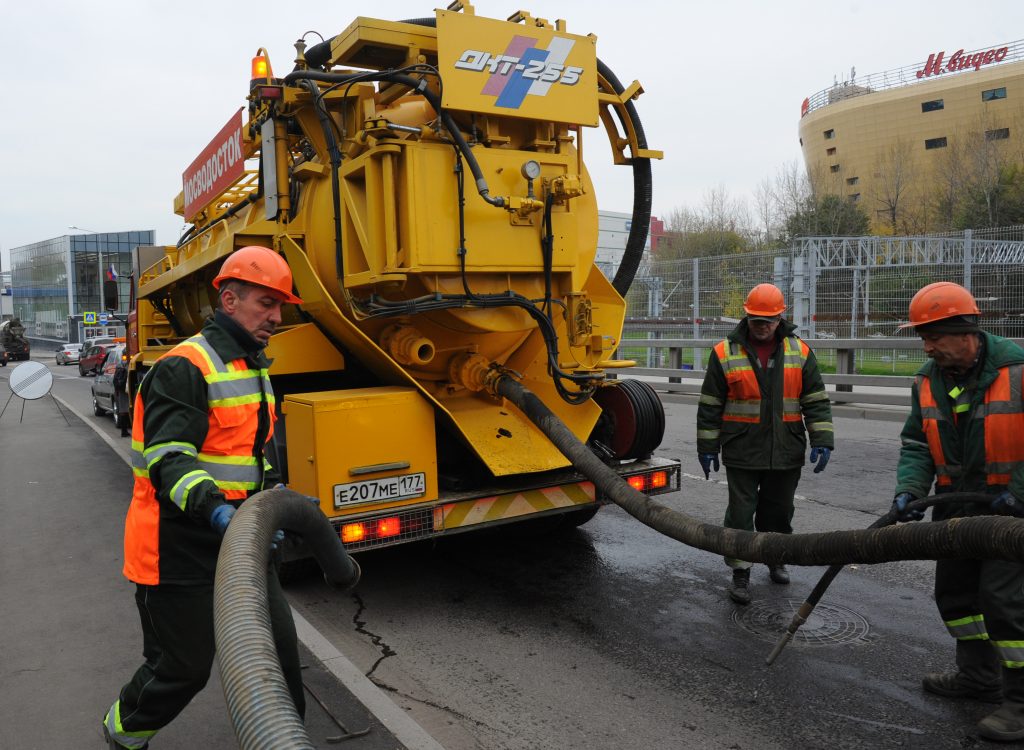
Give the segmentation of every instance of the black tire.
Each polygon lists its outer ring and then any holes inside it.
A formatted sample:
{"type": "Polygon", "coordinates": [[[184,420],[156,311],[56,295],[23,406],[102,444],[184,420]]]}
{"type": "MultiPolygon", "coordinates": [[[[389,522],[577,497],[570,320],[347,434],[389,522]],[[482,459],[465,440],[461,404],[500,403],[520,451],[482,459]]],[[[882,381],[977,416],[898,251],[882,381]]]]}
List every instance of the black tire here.
{"type": "Polygon", "coordinates": [[[112,398],[112,405],[111,414],[113,418],[115,426],[120,429],[124,429],[127,425],[127,415],[122,412],[119,407],[119,396],[115,393],[112,398]]]}
{"type": "Polygon", "coordinates": [[[92,397],[94,414],[97,416],[101,416],[105,415],[106,411],[100,406],[97,398],[94,393],[92,397]]]}
{"type": "Polygon", "coordinates": [[[78,368],[80,377],[84,377],[86,373],[81,364],[82,363],[79,363],[78,368]]]}

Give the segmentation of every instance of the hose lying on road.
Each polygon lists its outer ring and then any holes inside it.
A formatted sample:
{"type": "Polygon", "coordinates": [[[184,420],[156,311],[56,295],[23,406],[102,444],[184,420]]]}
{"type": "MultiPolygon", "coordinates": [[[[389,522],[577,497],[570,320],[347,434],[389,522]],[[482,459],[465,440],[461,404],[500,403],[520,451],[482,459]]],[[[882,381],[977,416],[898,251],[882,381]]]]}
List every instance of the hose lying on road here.
{"type": "Polygon", "coordinates": [[[811,566],[863,563],[867,564],[912,559],[1001,559],[1024,562],[1024,521],[1008,517],[980,516],[870,529],[787,535],[779,533],[741,531],[705,523],[656,502],[631,487],[584,445],[540,399],[506,373],[499,376],[493,386],[494,391],[515,405],[539,428],[579,471],[592,481],[599,490],[628,513],[656,531],[690,546],[727,557],[771,565],[788,564],[811,566]]]}
{"type": "MultiPolygon", "coordinates": [[[[829,567],[794,615],[786,630],[764,662],[770,667],[801,626],[805,623],[832,582],[846,565],[837,564],[829,567]]],[[[948,493],[916,500],[908,504],[908,510],[924,510],[935,505],[971,503],[980,503],[989,504],[997,496],[978,493],[948,493]]],[[[867,528],[873,529],[890,526],[896,523],[898,519],[895,511],[891,509],[867,528]]]]}
{"type": "Polygon", "coordinates": [[[322,569],[328,584],[346,590],[355,586],[360,576],[359,566],[345,551],[339,537],[323,514],[302,495],[285,488],[261,491],[243,503],[229,525],[219,553],[214,590],[214,617],[215,635],[225,698],[239,744],[243,750],[310,750],[314,747],[296,710],[281,669],[274,642],[269,612],[266,577],[272,537],[276,529],[286,529],[300,534],[311,549],[322,569]]]}

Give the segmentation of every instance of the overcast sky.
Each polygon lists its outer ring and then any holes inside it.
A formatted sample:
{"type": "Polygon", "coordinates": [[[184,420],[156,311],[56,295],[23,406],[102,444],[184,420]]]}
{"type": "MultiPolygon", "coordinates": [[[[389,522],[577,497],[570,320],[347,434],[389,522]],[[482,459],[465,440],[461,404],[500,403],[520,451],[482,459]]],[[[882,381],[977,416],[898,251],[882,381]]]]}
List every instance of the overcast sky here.
{"type": "MultiPolygon", "coordinates": [[[[181,186],[181,174],[245,99],[251,58],[260,45],[268,50],[277,76],[291,70],[295,39],[311,29],[327,37],[342,31],[357,13],[393,20],[434,15],[432,3],[403,1],[356,4],[333,2],[192,2],[30,0],[5,3],[0,31],[0,61],[4,75],[4,103],[0,120],[0,249],[7,269],[10,248],[77,231],[69,226],[98,231],[155,229],[157,244],[174,244],[184,226],[171,205],[181,186]]],[[[477,14],[502,19],[521,8],[546,19],[564,18],[571,33],[598,35],[597,54],[625,84],[638,78],[646,92],[636,104],[652,148],[664,150],[666,158],[654,167],[654,214],[663,214],[680,205],[698,206],[706,190],[722,185],[734,197],[748,197],[757,183],[800,157],[797,130],[802,99],[847,77],[853,65],[858,77],[922,62],[934,51],[988,48],[1024,36],[1024,8],[1019,0],[902,2],[898,0],[731,2],[623,2],[619,0],[477,0],[477,14]]],[[[603,131],[587,131],[584,152],[603,209],[629,211],[632,203],[630,169],[611,167],[603,131]]]]}

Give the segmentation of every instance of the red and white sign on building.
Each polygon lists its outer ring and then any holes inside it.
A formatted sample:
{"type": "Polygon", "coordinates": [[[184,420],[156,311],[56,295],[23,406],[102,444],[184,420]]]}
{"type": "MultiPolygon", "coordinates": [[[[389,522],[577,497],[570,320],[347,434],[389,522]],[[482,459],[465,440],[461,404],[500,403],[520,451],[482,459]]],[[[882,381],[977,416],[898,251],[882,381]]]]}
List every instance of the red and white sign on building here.
{"type": "Polygon", "coordinates": [[[244,160],[242,146],[242,109],[240,108],[228,121],[210,143],[183,173],[184,219],[189,222],[215,198],[244,175],[244,160]]]}
{"type": "Polygon", "coordinates": [[[944,64],[945,51],[930,54],[929,58],[923,69],[917,71],[915,76],[919,79],[948,72],[956,72],[971,68],[978,70],[981,66],[1001,62],[1008,54],[1009,48],[1005,46],[974,53],[967,53],[962,49],[958,50],[950,56],[949,60],[944,64]]]}

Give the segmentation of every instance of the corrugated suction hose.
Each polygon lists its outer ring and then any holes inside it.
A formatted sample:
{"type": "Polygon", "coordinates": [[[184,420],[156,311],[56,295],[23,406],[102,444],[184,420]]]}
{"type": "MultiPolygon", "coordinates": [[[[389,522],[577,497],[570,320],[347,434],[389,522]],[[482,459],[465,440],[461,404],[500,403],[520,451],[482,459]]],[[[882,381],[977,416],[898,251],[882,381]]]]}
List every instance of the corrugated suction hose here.
{"type": "Polygon", "coordinates": [[[705,523],[656,502],[631,487],[587,448],[539,398],[506,374],[497,379],[493,390],[519,408],[598,489],[628,513],[656,531],[690,546],[724,556],[758,563],[814,566],[859,563],[869,564],[910,559],[1001,559],[1024,562],[1024,521],[1008,517],[982,516],[956,518],[945,521],[904,524],[882,528],[803,534],[788,534],[736,530],[705,523]]]}
{"type": "Polygon", "coordinates": [[[333,587],[348,590],[356,585],[360,576],[359,566],[345,551],[342,543],[325,516],[302,495],[284,488],[261,491],[243,503],[229,525],[219,554],[214,587],[214,622],[216,643],[226,703],[240,747],[244,750],[310,750],[314,747],[295,708],[276,654],[269,612],[266,577],[272,536],[276,529],[285,529],[301,535],[323,569],[326,582],[333,587]]]}

